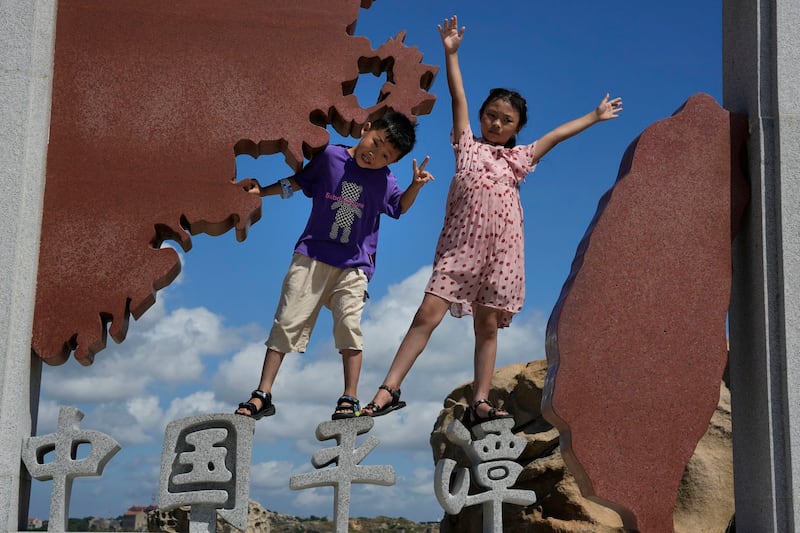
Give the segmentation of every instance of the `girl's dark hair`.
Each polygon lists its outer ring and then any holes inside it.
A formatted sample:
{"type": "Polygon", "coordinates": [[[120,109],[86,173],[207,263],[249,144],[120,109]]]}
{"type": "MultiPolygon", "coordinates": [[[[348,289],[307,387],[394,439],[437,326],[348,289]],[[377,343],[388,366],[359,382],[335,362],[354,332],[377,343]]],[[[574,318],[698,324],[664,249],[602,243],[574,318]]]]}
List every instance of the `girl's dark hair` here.
{"type": "MultiPolygon", "coordinates": [[[[519,113],[519,130],[527,124],[527,104],[525,99],[516,91],[503,88],[493,88],[481,106],[479,112],[479,118],[482,116],[487,105],[497,100],[505,100],[519,113]]],[[[516,146],[516,135],[513,135],[504,146],[510,148],[516,146]]]]}

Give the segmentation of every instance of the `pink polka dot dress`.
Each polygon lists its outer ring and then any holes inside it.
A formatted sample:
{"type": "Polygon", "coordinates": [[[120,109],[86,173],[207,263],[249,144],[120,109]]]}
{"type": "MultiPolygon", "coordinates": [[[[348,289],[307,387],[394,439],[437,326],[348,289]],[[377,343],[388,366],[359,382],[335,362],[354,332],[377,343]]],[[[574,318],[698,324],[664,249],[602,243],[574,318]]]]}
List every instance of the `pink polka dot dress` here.
{"type": "Polygon", "coordinates": [[[473,303],[501,310],[499,327],[508,327],[515,313],[521,310],[525,296],[523,217],[518,188],[527,174],[534,170],[533,159],[535,144],[521,145],[511,148],[496,146],[475,137],[468,126],[454,145],[456,160],[456,172],[449,189],[444,222],[435,253],[433,272],[425,291],[449,301],[452,316],[459,317],[472,314],[473,303]]]}

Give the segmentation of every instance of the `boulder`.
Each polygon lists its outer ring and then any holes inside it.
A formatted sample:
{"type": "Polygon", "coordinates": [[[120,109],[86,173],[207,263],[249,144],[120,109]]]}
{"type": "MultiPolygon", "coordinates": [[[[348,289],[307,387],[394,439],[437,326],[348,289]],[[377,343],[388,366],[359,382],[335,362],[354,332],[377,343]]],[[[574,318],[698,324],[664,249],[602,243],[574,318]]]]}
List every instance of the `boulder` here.
{"type": "MultiPolygon", "coordinates": [[[[566,468],[560,452],[558,431],[542,417],[540,406],[547,368],[546,360],[536,360],[526,364],[518,364],[498,369],[494,374],[489,401],[513,413],[515,421],[514,433],[527,439],[526,448],[517,460],[524,468],[513,488],[535,491],[537,502],[527,507],[503,504],[503,525],[505,531],[528,531],[561,533],[590,531],[597,533],[624,531],[621,517],[613,510],[589,500],[582,495],[575,479],[566,468]]],[[[721,381],[719,403],[700,442],[686,468],[675,505],[674,522],[675,533],[724,532],[734,514],[733,471],[731,428],[730,393],[725,383],[721,381]]],[[[434,463],[444,456],[457,461],[459,467],[468,467],[466,453],[447,439],[444,430],[455,419],[461,419],[472,395],[472,383],[466,383],[453,391],[446,399],[430,437],[434,463]]],[[[458,515],[444,515],[441,524],[441,532],[480,533],[482,529],[481,506],[465,507],[458,515]]],[[[486,489],[472,485],[470,493],[482,492],[486,489]]],[[[673,431],[681,431],[677,424],[673,431]]]]}
{"type": "MultiPolygon", "coordinates": [[[[148,531],[166,533],[184,533],[189,532],[190,506],[182,506],[169,511],[162,511],[157,509],[148,514],[148,531]]],[[[263,508],[258,502],[250,500],[248,507],[248,519],[245,533],[270,533],[271,529],[270,522],[270,516],[275,514],[263,508]]],[[[216,533],[243,533],[218,517],[217,517],[216,533]]]]}

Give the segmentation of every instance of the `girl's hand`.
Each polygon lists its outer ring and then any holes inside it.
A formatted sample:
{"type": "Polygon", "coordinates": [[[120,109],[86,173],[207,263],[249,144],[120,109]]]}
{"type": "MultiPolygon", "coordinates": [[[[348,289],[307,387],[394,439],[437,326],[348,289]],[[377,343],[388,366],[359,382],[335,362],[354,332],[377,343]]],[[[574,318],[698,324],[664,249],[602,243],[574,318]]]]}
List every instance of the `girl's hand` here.
{"type": "Polygon", "coordinates": [[[465,32],[465,27],[462,26],[460,30],[458,28],[458,20],[455,14],[452,18],[444,20],[442,25],[437,25],[441,37],[445,52],[447,54],[455,53],[459,48],[465,32]]]}
{"type": "Polygon", "coordinates": [[[417,160],[415,159],[412,160],[413,175],[412,184],[422,186],[428,182],[434,180],[434,178],[430,172],[424,170],[430,159],[430,157],[426,156],[421,165],[417,166],[417,160]]]}
{"type": "Polygon", "coordinates": [[[597,119],[601,121],[618,118],[618,114],[622,109],[622,100],[620,96],[609,100],[610,96],[608,92],[595,110],[597,119]]]}

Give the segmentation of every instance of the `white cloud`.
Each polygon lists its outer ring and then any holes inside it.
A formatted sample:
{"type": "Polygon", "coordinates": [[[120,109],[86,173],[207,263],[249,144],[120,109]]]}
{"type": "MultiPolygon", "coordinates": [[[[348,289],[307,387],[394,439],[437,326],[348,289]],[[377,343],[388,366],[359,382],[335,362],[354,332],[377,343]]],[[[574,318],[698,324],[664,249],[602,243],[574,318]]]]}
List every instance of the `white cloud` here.
{"type": "Polygon", "coordinates": [[[36,427],[36,435],[43,435],[56,431],[59,412],[61,407],[60,404],[52,400],[41,400],[39,403],[36,427]]]}
{"type": "Polygon", "coordinates": [[[545,358],[545,338],[547,317],[543,311],[535,309],[528,311],[523,308],[523,312],[516,316],[510,327],[502,330],[498,338],[498,355],[496,364],[498,368],[517,363],[526,362],[545,358]]]}
{"type": "Polygon", "coordinates": [[[165,414],[165,420],[170,421],[180,419],[186,417],[200,414],[229,412],[228,405],[217,400],[212,391],[204,391],[200,390],[185,397],[174,398],[171,402],[165,414]]]}
{"type": "Polygon", "coordinates": [[[152,424],[146,421],[144,427],[130,412],[126,402],[110,402],[95,405],[93,409],[87,412],[84,426],[95,428],[112,437],[125,448],[141,444],[145,444],[159,441],[161,437],[152,424]]]}
{"type": "MultiPolygon", "coordinates": [[[[300,508],[312,509],[317,508],[325,508],[332,509],[332,488],[315,488],[311,489],[298,490],[296,497],[294,499],[294,503],[300,508]]],[[[333,515],[329,512],[316,516],[326,516],[330,517],[333,515]]]]}
{"type": "Polygon", "coordinates": [[[421,496],[428,497],[434,494],[433,488],[434,478],[434,471],[429,468],[416,468],[411,471],[412,476],[409,480],[409,484],[411,485],[411,491],[415,494],[421,496]]]}
{"type": "Polygon", "coordinates": [[[221,362],[212,380],[214,390],[220,399],[227,401],[234,405],[249,399],[250,392],[256,388],[260,379],[261,369],[265,353],[265,348],[263,344],[250,343],[244,346],[229,358],[221,362]]]}
{"type": "MultiPolygon", "coordinates": [[[[100,353],[91,367],[83,367],[71,360],[57,369],[44,368],[38,432],[54,431],[59,404],[75,405],[87,414],[82,427],[96,429],[116,439],[124,448],[118,459],[140,456],[152,459],[145,478],[155,484],[164,426],[172,420],[203,413],[231,413],[258,386],[265,350],[262,332],[252,325],[228,327],[222,317],[202,307],[167,310],[163,296],[130,330],[127,340],[100,353]]],[[[381,514],[417,516],[421,513],[435,517],[437,504],[432,496],[433,466],[428,438],[446,397],[453,389],[472,379],[473,339],[471,318],[455,319],[447,315],[402,385],[402,397],[408,407],[377,419],[369,435],[379,439],[380,445],[365,459],[364,464],[390,464],[397,470],[397,484],[391,488],[358,484],[352,488],[352,516],[381,514]]],[[[254,438],[251,496],[266,506],[279,505],[289,513],[325,515],[332,513],[332,489],[301,490],[296,495],[286,492],[291,475],[312,470],[311,457],[317,450],[335,445],[335,440],[316,441],[316,426],[329,419],[343,388],[342,362],[324,325],[317,327],[307,354],[287,354],[273,388],[276,415],[257,421],[254,438]]],[[[359,394],[363,406],[370,401],[385,374],[422,298],[430,267],[425,267],[389,289],[383,298],[370,300],[364,317],[365,349],[359,394]]],[[[522,314],[499,337],[498,367],[543,356],[544,319],[538,314],[522,314]]],[[[356,442],[359,446],[367,436],[361,435],[356,442]]]]}
{"type": "Polygon", "coordinates": [[[124,401],[143,393],[150,385],[163,391],[163,384],[153,385],[158,382],[177,383],[196,381],[201,378],[205,367],[204,358],[214,355],[219,355],[243,342],[240,337],[242,331],[224,327],[221,318],[202,307],[190,309],[180,308],[167,314],[162,303],[153,306],[147,320],[143,320],[132,327],[125,342],[119,345],[111,345],[99,353],[90,367],[81,367],[72,358],[65,364],[58,367],[44,367],[42,381],[42,394],[46,398],[69,403],[96,402],[116,400],[124,401]]]}
{"type": "Polygon", "coordinates": [[[136,421],[142,427],[160,427],[161,422],[164,418],[164,414],[159,404],[159,399],[155,396],[147,396],[132,398],[127,402],[126,407],[128,412],[136,421]]]}
{"type": "Polygon", "coordinates": [[[382,449],[404,449],[408,450],[429,449],[428,440],[434,424],[442,405],[442,401],[432,402],[420,402],[412,401],[405,408],[381,417],[375,417],[375,427],[369,432],[380,440],[382,449]]]}
{"type": "MultiPolygon", "coordinates": [[[[300,449],[305,442],[316,442],[316,450],[323,445],[313,440],[317,426],[322,422],[330,419],[330,415],[334,410],[334,403],[313,403],[287,402],[277,401],[276,406],[276,414],[271,417],[264,418],[257,423],[255,438],[257,442],[271,442],[284,439],[290,439],[290,446],[300,449]]],[[[305,451],[309,448],[305,446],[305,451]]]]}
{"type": "Polygon", "coordinates": [[[120,379],[120,376],[112,373],[97,374],[88,369],[81,369],[84,375],[72,373],[67,375],[60,375],[56,381],[50,374],[44,374],[43,381],[43,389],[45,397],[54,399],[62,403],[95,403],[127,398],[140,393],[152,379],[143,373],[128,376],[128,379],[120,379]]]}
{"type": "Polygon", "coordinates": [[[351,495],[351,516],[371,516],[380,515],[396,517],[417,517],[421,515],[431,517],[441,517],[443,513],[435,497],[432,484],[428,486],[428,491],[419,493],[415,489],[419,484],[414,481],[405,479],[398,474],[397,484],[390,486],[383,486],[364,484],[353,485],[351,495]]]}
{"type": "Polygon", "coordinates": [[[164,294],[140,320],[131,325],[126,341],[118,345],[110,345],[98,354],[92,366],[82,367],[72,359],[58,367],[43,367],[39,431],[49,426],[55,429],[56,405],[74,405],[85,413],[84,427],[98,428],[126,446],[160,441],[165,426],[169,421],[198,413],[228,412],[230,406],[216,399],[211,391],[195,390],[182,397],[176,393],[175,384],[200,381],[207,366],[206,360],[243,344],[241,337],[246,328],[236,329],[225,327],[222,318],[204,308],[180,308],[167,313],[164,294]]]}
{"type": "Polygon", "coordinates": [[[251,485],[252,489],[285,490],[288,484],[288,479],[293,475],[294,467],[290,462],[284,461],[267,461],[265,462],[253,464],[250,474],[251,485]]]}
{"type": "MultiPolygon", "coordinates": [[[[256,440],[268,442],[283,438],[299,438],[313,433],[317,425],[333,413],[336,401],[342,392],[343,383],[341,360],[337,353],[331,360],[315,360],[313,355],[287,354],[281,366],[272,391],[276,414],[258,421],[256,428],[256,440]]],[[[218,371],[212,380],[217,397],[224,402],[224,411],[234,411],[238,403],[249,400],[251,391],[258,387],[265,350],[264,344],[250,344],[219,365],[218,371]]]]}
{"type": "Polygon", "coordinates": [[[333,353],[323,359],[313,359],[303,355],[293,354],[287,355],[281,368],[280,375],[275,385],[274,392],[275,398],[282,402],[289,401],[296,403],[322,402],[329,405],[329,409],[332,413],[336,402],[343,390],[343,370],[341,356],[337,353],[333,353]]]}

